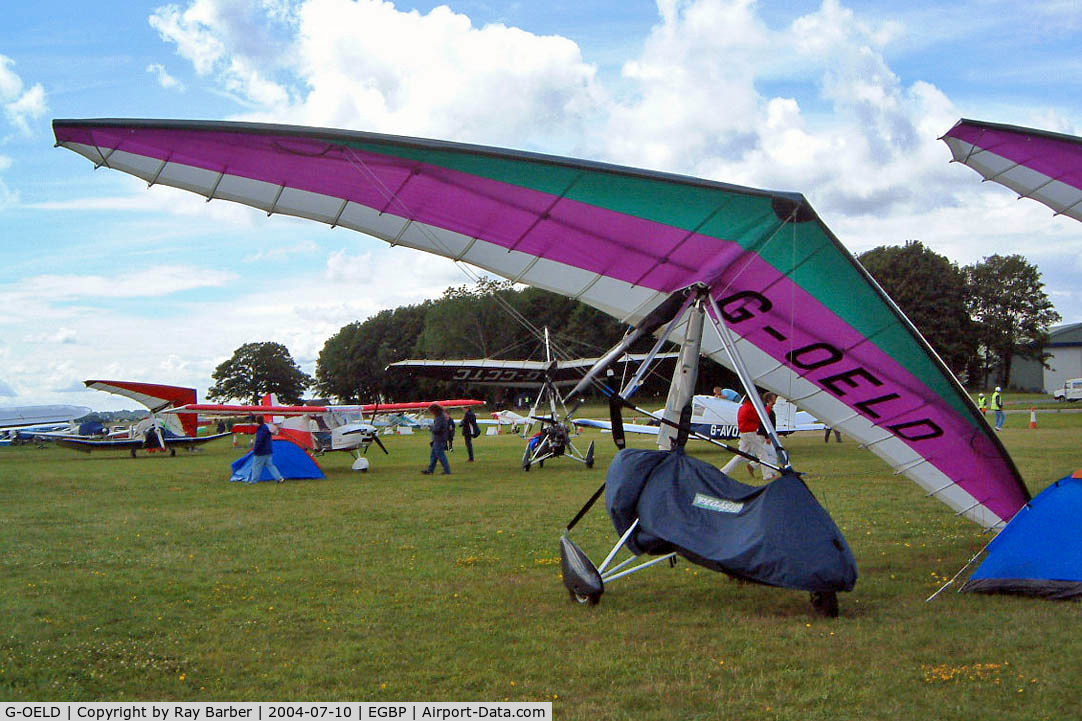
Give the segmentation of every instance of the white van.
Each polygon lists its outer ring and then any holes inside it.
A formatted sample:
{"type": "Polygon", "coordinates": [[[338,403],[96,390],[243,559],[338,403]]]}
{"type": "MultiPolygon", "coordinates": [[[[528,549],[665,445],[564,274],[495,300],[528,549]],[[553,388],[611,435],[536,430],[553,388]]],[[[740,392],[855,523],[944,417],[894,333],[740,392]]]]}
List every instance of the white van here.
{"type": "Polygon", "coordinates": [[[1076,378],[1065,381],[1064,386],[1055,390],[1052,394],[1057,401],[1075,401],[1082,400],[1082,378],[1076,378]]]}

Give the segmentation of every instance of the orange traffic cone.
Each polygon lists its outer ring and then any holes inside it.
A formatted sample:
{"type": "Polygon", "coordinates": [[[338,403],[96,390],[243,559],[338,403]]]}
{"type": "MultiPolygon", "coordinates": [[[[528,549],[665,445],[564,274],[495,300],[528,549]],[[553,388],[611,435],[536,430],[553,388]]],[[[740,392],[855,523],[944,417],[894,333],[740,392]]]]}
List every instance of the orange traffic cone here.
{"type": "Polygon", "coordinates": [[[1031,410],[1030,429],[1037,429],[1037,420],[1036,411],[1035,407],[1032,407],[1031,410]]]}

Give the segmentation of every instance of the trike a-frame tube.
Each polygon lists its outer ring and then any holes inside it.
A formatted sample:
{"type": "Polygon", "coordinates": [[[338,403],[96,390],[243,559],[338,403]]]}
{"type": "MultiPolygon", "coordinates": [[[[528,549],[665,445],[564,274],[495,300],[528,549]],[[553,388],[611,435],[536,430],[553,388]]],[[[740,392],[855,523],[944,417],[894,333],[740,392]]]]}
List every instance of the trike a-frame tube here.
{"type": "MultiPolygon", "coordinates": [[[[704,318],[704,311],[701,299],[697,297],[686,317],[685,332],[673,377],[670,385],[663,417],[672,422],[679,422],[682,413],[694,394],[697,379],[704,318]]],[[[661,450],[669,450],[673,447],[677,434],[676,429],[669,425],[662,425],[659,429],[657,444],[661,450]]]]}
{"type": "Polygon", "coordinates": [[[743,386],[748,398],[754,407],[767,434],[776,451],[781,465],[785,468],[790,467],[788,453],[782,445],[761,398],[757,392],[755,382],[735,346],[731,331],[725,323],[723,316],[715,300],[711,295],[707,294],[709,313],[711,322],[743,386]]]}

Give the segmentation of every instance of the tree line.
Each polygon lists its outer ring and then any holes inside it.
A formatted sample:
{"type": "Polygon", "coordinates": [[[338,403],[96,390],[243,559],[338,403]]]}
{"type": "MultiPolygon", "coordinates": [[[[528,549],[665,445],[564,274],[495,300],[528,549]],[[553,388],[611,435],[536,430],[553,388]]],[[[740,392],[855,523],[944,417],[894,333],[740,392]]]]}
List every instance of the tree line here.
{"type": "MultiPolygon", "coordinates": [[[[509,400],[506,390],[486,390],[385,372],[390,363],[408,358],[431,359],[471,358],[544,359],[539,330],[546,327],[562,358],[597,356],[619,341],[627,328],[610,316],[579,301],[535,288],[517,290],[507,281],[482,280],[475,284],[449,287],[440,298],[380,312],[367,319],[347,324],[326,341],[317,361],[314,378],[302,372],[283,345],[271,342],[245,344],[215,369],[208,397],[217,400],[238,400],[255,403],[267,393],[275,392],[283,403],[298,403],[306,390],[346,403],[414,400],[423,396],[471,394],[497,404],[509,400]]],[[[881,246],[860,255],[858,260],[918,329],[941,359],[965,384],[981,385],[988,381],[1006,387],[1014,356],[1044,361],[1049,327],[1060,320],[1043,288],[1039,271],[1020,255],[992,256],[963,268],[914,240],[899,246],[881,246]]],[[[737,381],[731,372],[715,363],[702,364],[698,388],[702,393],[717,385],[736,387],[737,381]]],[[[668,378],[650,377],[641,395],[663,395],[668,378]]],[[[646,338],[631,350],[644,353],[653,342],[646,338]]]]}
{"type": "Polygon", "coordinates": [[[992,255],[968,266],[960,266],[915,240],[900,246],[881,246],[861,254],[858,260],[912,322],[944,362],[963,383],[978,388],[986,384],[1008,387],[1013,359],[1017,357],[1033,359],[1045,364],[1049,354],[1045,352],[1050,326],[1062,320],[1045,292],[1039,270],[1020,255],[992,255]]]}
{"type": "MultiPolygon", "coordinates": [[[[621,340],[627,328],[612,317],[584,303],[537,288],[515,289],[510,282],[484,279],[475,284],[449,287],[439,299],[383,311],[367,319],[346,325],[327,341],[318,358],[313,388],[319,393],[351,402],[406,400],[415,398],[469,394],[497,404],[510,402],[511,392],[505,389],[478,387],[411,377],[406,371],[384,372],[389,363],[407,359],[544,359],[543,331],[547,328],[556,358],[596,357],[621,340]]],[[[667,388],[667,379],[651,377],[640,392],[653,396],[667,388]]],[[[631,350],[644,353],[653,343],[646,339],[631,350]]]]}

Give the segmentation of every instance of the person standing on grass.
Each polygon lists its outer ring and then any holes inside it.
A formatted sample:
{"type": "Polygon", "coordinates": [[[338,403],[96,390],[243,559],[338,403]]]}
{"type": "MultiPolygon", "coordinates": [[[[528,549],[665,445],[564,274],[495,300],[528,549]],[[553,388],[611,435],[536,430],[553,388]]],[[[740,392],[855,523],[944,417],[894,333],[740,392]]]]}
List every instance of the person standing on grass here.
{"type": "Polygon", "coordinates": [[[1001,388],[997,386],[992,396],[992,401],[991,405],[995,415],[995,425],[994,430],[1001,431],[1005,424],[1006,417],[1003,409],[1003,405],[1001,393],[1001,388]]]}
{"type": "Polygon", "coordinates": [[[451,472],[446,452],[446,445],[448,441],[449,433],[448,417],[441,406],[437,403],[433,403],[427,408],[434,418],[431,428],[432,437],[431,446],[430,463],[427,469],[422,471],[422,474],[431,475],[438,461],[443,469],[443,473],[448,476],[451,472]]]}
{"type": "MultiPolygon", "coordinates": [[[[758,459],[761,445],[758,433],[761,424],[749,394],[740,407],[737,416],[737,424],[739,435],[738,450],[758,459]]],[[[755,468],[759,463],[750,460],[741,455],[736,455],[720,470],[727,475],[731,475],[742,461],[746,463],[749,474],[754,478],[755,468]]]]}
{"type": "MultiPolygon", "coordinates": [[[[771,466],[777,466],[777,455],[775,447],[767,434],[765,427],[761,422],[756,433],[759,437],[759,443],[760,447],[758,457],[762,463],[760,464],[764,480],[770,481],[779,475],[771,466]],[[763,462],[770,465],[762,465],[763,462]]],[[[773,409],[778,395],[772,392],[763,393],[762,398],[766,412],[772,426],[776,429],[776,415],[773,409]]]]}
{"type": "Polygon", "coordinates": [[[979,392],[977,399],[977,406],[982,416],[986,415],[988,408],[988,402],[983,392],[979,392]]]}
{"type": "Polygon", "coordinates": [[[467,450],[468,456],[467,462],[474,462],[474,456],[472,440],[480,436],[480,429],[474,411],[468,406],[465,411],[460,425],[463,438],[467,450]]]}
{"type": "Polygon", "coordinates": [[[277,483],[282,483],[284,478],[273,462],[272,448],[273,449],[271,429],[262,416],[258,416],[254,419],[259,425],[255,435],[253,450],[253,460],[251,471],[250,482],[255,483],[259,482],[264,468],[275,478],[277,483]]]}

